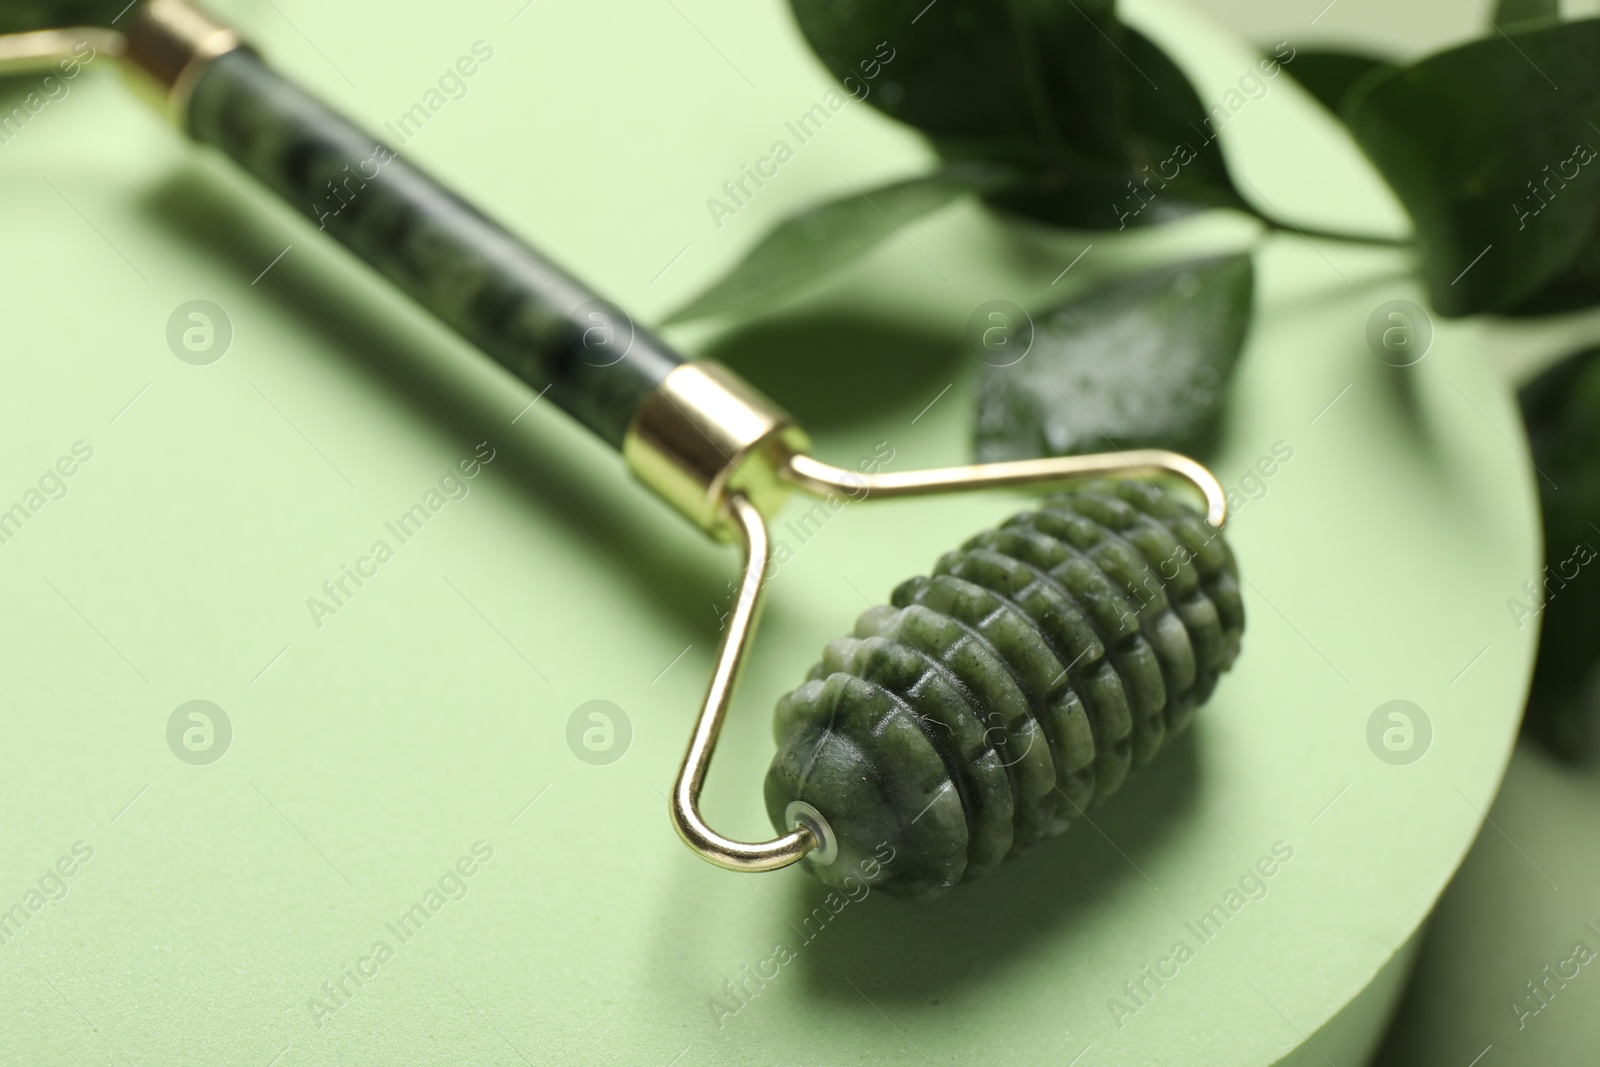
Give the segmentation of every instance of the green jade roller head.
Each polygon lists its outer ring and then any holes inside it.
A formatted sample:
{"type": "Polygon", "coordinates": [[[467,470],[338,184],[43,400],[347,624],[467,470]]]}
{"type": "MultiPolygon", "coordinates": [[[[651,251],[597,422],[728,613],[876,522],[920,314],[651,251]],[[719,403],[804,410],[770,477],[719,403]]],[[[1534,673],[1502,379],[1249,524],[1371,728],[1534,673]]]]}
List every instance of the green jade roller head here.
{"type": "Polygon", "coordinates": [[[1222,488],[1202,465],[1176,453],[1148,450],[866,475],[814,459],[806,433],[783,411],[719,364],[686,361],[525,242],[269,66],[229,28],[183,0],[17,0],[0,8],[0,74],[36,74],[94,51],[117,57],[134,86],[192,139],[219,151],[457,333],[618,450],[634,475],[712,538],[739,543],[744,557],[738,591],[669,801],[671,822],[688,847],[710,862],[738,872],[775,870],[799,862],[828,885],[851,878],[907,899],[931,898],[1066,829],[1086,808],[1110,795],[1185,725],[1236,657],[1244,622],[1235,562],[1219,532],[1226,514],[1222,488]],[[778,750],[765,781],[765,802],[779,836],[762,842],[737,841],[712,830],[698,811],[701,791],[759,611],[770,552],[767,523],[794,491],[866,499],[1053,483],[1064,491],[972,539],[859,619],[853,635],[830,643],[803,683],[779,701],[775,722],[778,750]],[[1206,502],[1203,516],[1158,482],[1188,482],[1206,502]]]}
{"type": "Polygon", "coordinates": [[[1149,763],[1206,698],[1239,650],[1243,611],[1234,559],[1217,531],[1168,493],[1139,480],[1106,481],[1084,484],[969,540],[939,560],[932,576],[909,579],[893,592],[890,605],[863,612],[852,636],[829,643],[805,683],[778,701],[775,727],[779,748],[766,780],[766,800],[774,823],[808,822],[823,844],[803,861],[823,882],[839,886],[850,877],[904,898],[931,898],[1064,830],[1092,804],[1117,791],[1132,768],[1149,763]]]}

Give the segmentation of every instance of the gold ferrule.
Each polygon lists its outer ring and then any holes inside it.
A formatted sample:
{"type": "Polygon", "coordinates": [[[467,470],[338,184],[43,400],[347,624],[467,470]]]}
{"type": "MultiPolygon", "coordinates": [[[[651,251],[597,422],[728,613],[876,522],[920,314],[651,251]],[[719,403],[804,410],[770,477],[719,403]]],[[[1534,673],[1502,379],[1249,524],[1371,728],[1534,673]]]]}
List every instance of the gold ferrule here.
{"type": "Polygon", "coordinates": [[[633,473],[702,529],[720,540],[733,540],[737,533],[728,507],[730,497],[739,494],[770,519],[793,488],[782,475],[791,457],[810,448],[808,436],[793,419],[727,368],[709,360],[682,364],[672,370],[640,408],[625,437],[622,454],[633,473]]]}
{"type": "MultiPolygon", "coordinates": [[[[93,27],[64,27],[37,31],[0,35],[0,78],[67,69],[68,64],[84,64],[102,54],[120,56],[123,48],[123,35],[114,31],[93,27]]],[[[75,76],[77,70],[73,70],[67,77],[75,76]]]]}
{"type": "Polygon", "coordinates": [[[178,127],[187,131],[189,102],[195,86],[211,61],[245,46],[234,31],[184,0],[143,0],[127,32],[123,66],[137,92],[168,116],[178,127]]]}

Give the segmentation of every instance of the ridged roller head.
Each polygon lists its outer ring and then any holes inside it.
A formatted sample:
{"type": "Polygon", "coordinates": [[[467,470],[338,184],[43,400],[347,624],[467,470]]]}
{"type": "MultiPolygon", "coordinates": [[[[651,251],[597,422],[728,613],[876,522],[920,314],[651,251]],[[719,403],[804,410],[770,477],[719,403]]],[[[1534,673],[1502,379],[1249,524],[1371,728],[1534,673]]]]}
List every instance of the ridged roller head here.
{"type": "Polygon", "coordinates": [[[930,899],[1065,830],[1088,806],[1116,792],[1132,769],[1150,761],[1187,722],[1237,656],[1245,620],[1235,561],[1222,536],[1176,497],[1139,480],[1088,482],[975,537],[938,561],[932,577],[910,579],[893,592],[890,606],[871,609],[858,620],[854,635],[830,643],[805,683],[779,700],[774,724],[779,747],[764,786],[769,814],[781,832],[809,808],[827,824],[827,846],[802,862],[826,884],[868,883],[898,897],[930,899]]]}

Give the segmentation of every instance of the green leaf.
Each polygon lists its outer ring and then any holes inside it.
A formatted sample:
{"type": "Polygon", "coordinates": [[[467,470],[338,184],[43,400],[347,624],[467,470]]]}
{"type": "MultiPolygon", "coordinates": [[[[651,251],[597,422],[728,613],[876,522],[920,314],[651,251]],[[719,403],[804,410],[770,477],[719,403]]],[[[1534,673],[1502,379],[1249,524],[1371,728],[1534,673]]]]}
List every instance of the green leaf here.
{"type": "MultiPolygon", "coordinates": [[[[1195,159],[1181,167],[1180,177],[1173,182],[1207,203],[1221,201],[1235,207],[1238,198],[1217,138],[1221,130],[1232,117],[1231,104],[1224,100],[1208,111],[1185,74],[1157,44],[1132,28],[1125,28],[1122,49],[1137,76],[1130,77],[1129,134],[1130,153],[1136,176],[1143,176],[1145,164],[1154,166],[1171,154],[1179,144],[1190,146],[1195,159]]],[[[1265,60],[1263,70],[1275,60],[1265,60]]]]}
{"type": "Polygon", "coordinates": [[[1546,574],[1530,577],[1533,587],[1508,600],[1508,608],[1520,627],[1541,624],[1541,638],[1528,707],[1527,728],[1556,752],[1571,759],[1600,757],[1600,559],[1595,555],[1600,548],[1600,350],[1588,350],[1568,358],[1525,387],[1520,397],[1539,485],[1544,522],[1546,574]]]}
{"type": "MultiPolygon", "coordinates": [[[[1161,224],[1210,207],[1226,207],[1253,212],[1235,190],[1216,136],[1223,124],[1206,111],[1189,81],[1156,44],[1130,28],[1122,28],[1122,50],[1129,66],[1127,120],[1122,155],[1111,161],[1079,156],[1035,172],[1032,184],[989,197],[995,206],[1055,225],[1080,229],[1121,229],[1161,224]]],[[[939,144],[947,157],[956,153],[948,144],[939,144]]]]}
{"type": "Polygon", "coordinates": [[[859,256],[906,225],[945,206],[961,196],[992,186],[999,179],[994,171],[952,170],[902,181],[868,191],[859,190],[791,216],[767,233],[728,273],[664,321],[671,323],[715,315],[781,299],[804,283],[859,256]]]}
{"type": "Polygon", "coordinates": [[[790,0],[802,30],[821,59],[850,92],[924,133],[947,160],[997,162],[1030,176],[1032,185],[993,199],[1008,210],[1057,225],[1117,229],[1163,221],[1205,206],[1241,206],[1205,111],[1189,80],[1156,45],[1118,20],[1111,0],[1014,0],[997,4],[976,0],[857,0],[790,0]]]}
{"type": "Polygon", "coordinates": [[[1307,91],[1330,111],[1339,114],[1343,100],[1362,79],[1380,71],[1393,71],[1399,68],[1389,60],[1374,55],[1330,49],[1326,50],[1299,49],[1292,63],[1282,65],[1307,91]]]}
{"type": "Polygon", "coordinates": [[[1123,61],[1115,49],[1121,30],[1110,0],[1005,0],[936,0],[790,0],[798,25],[819,57],[847,91],[935,139],[984,144],[983,157],[1013,163],[1040,162],[1069,145],[1083,152],[1114,157],[1119,146],[1124,98],[1123,61]]]}
{"type": "Polygon", "coordinates": [[[1559,17],[1560,0],[1499,0],[1492,20],[1494,25],[1503,28],[1528,20],[1559,17]]]}
{"type": "Polygon", "coordinates": [[[1249,255],[1239,254],[1177,264],[1114,282],[1013,324],[1000,318],[976,341],[978,354],[985,362],[979,384],[974,433],[976,459],[983,462],[1144,447],[1199,451],[1213,430],[1226,397],[1226,386],[1247,334],[1253,303],[1253,268],[1249,255]]]}
{"type": "Polygon", "coordinates": [[[1344,120],[1394,189],[1415,222],[1425,280],[1435,309],[1449,316],[1488,311],[1513,313],[1583,306],[1600,301],[1600,267],[1596,229],[1600,205],[1600,75],[1600,20],[1591,20],[1512,31],[1437,54],[1391,74],[1362,80],[1344,106],[1344,120]]]}

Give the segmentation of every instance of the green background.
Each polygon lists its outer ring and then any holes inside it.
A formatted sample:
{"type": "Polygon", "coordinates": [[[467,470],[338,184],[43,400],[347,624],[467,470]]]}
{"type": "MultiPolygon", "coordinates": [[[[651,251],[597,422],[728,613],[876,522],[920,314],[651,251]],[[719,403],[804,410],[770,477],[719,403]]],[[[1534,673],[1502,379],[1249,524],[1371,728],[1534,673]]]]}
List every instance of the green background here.
{"type": "Polygon", "coordinates": [[[1600,808],[1600,772],[1559,765],[1534,744],[1519,745],[1490,819],[1431,920],[1419,956],[1415,978],[1400,1006],[1378,1062],[1385,1067],[1466,1064],[1481,1055],[1484,1063],[1580,1064],[1589,1061],[1600,1030],[1600,982],[1595,982],[1595,957],[1575,950],[1581,942],[1590,953],[1600,952],[1600,910],[1593,893],[1600,862],[1593,831],[1600,808]],[[1537,997],[1527,991],[1529,981],[1540,987],[1537,997]]]}
{"type": "MultiPolygon", "coordinates": [[[[35,1063],[905,1063],[1266,1064],[1290,1054],[1354,1063],[1382,1023],[1401,953],[1474,837],[1510,750],[1535,634],[1512,625],[1503,602],[1538,572],[1533,491],[1516,414],[1473,326],[1440,322],[1427,359],[1396,371],[1366,350],[1366,319],[1386,299],[1419,299],[1400,255],[1273,238],[1259,259],[1259,308],[1215,470],[1232,487],[1280,440],[1295,454],[1231,523],[1250,615],[1243,656],[1187,737],[1085,827],[931,906],[854,902],[806,945],[795,927],[821,896],[800,873],[739,876],[705,866],[674,839],[663,801],[706,678],[732,560],[629,481],[614,456],[367,276],[342,252],[144,111],[98,61],[0,153],[0,289],[6,374],[0,394],[0,501],[17,500],[78,439],[95,455],[0,553],[9,734],[0,786],[0,907],[10,907],[80,840],[94,853],[0,951],[0,1061],[35,1063]],[[319,630],[304,601],[484,440],[496,460],[319,630]],[[1118,1027],[1107,1006],[1280,840],[1295,854],[1152,1001],[1118,1027]],[[164,339],[172,310],[192,298],[215,301],[232,320],[232,348],[209,367],[179,362],[164,339]],[[230,750],[208,767],[182,763],[166,745],[168,716],[191,699],[216,701],[233,723],[230,750]],[[614,700],[631,719],[632,747],[607,767],[582,763],[566,745],[568,716],[592,699],[614,700]],[[1394,767],[1367,748],[1368,717],[1396,697],[1425,708],[1434,737],[1420,762],[1394,767]],[[385,929],[480,840],[494,855],[405,945],[385,929]],[[381,938],[395,954],[321,1024],[307,1004],[381,938]],[[714,1000],[783,941],[796,958],[720,1027],[714,1000]]],[[[688,297],[794,206],[917,170],[923,149],[863,107],[844,111],[720,231],[704,203],[829,87],[779,5],[458,3],[413,20],[374,4],[284,3],[222,5],[279,64],[375,128],[398,117],[479,39],[496,54],[406,151],[648,323],[688,297]]],[[[889,441],[897,470],[964,460],[974,369],[958,348],[967,314],[992,297],[1033,305],[1142,262],[1253,241],[1242,221],[1206,220],[1124,241],[1010,232],[966,208],[914,228],[801,305],[740,330],[674,333],[688,351],[725,358],[805,419],[823,456],[848,465],[889,441]]],[[[998,495],[847,507],[782,568],[707,792],[708,815],[729,833],[759,835],[770,704],[871,599],[1020,502],[998,495]]],[[[1399,212],[1335,127],[1282,77],[1223,134],[1246,193],[1308,224],[1400,227],[1399,212]]],[[[1219,100],[1254,58],[1178,7],[1130,3],[1129,17],[1173,47],[1207,101],[1219,100]]]]}

